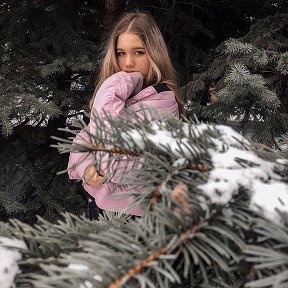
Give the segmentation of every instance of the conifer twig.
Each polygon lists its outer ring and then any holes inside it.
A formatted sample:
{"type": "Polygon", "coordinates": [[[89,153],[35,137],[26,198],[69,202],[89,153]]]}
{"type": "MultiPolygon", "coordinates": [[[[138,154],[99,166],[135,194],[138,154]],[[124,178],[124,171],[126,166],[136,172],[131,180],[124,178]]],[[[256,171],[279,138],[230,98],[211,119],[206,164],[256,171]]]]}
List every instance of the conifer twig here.
{"type": "MultiPolygon", "coordinates": [[[[132,156],[140,156],[144,154],[142,153],[141,153],[133,151],[123,148],[114,147],[108,148],[104,148],[106,147],[102,144],[90,144],[90,143],[84,146],[90,150],[94,150],[102,152],[106,152],[112,154],[116,154],[132,156]]],[[[83,146],[82,144],[81,147],[83,146]]]]}
{"type": "Polygon", "coordinates": [[[198,163],[190,162],[189,164],[188,162],[188,167],[194,170],[199,170],[201,172],[205,172],[209,171],[209,170],[208,166],[203,163],[198,163]]]}
{"type": "MultiPolygon", "coordinates": [[[[188,204],[183,195],[179,195],[181,194],[179,190],[178,192],[176,191],[179,187],[177,186],[182,184],[181,183],[177,185],[176,185],[172,192],[171,191],[172,199],[174,196],[174,200],[180,204],[187,215],[190,215],[190,209],[188,204]]],[[[161,183],[155,190],[150,198],[150,204],[155,205],[161,198],[161,194],[160,190],[161,186],[163,183],[161,183]]],[[[208,166],[202,163],[188,163],[188,167],[192,169],[198,170],[201,172],[205,172],[209,171],[209,170],[208,166]]]]}
{"type": "MultiPolygon", "coordinates": [[[[108,148],[104,148],[106,147],[102,144],[98,144],[90,143],[84,146],[84,147],[88,148],[90,151],[90,149],[98,151],[105,152],[112,154],[117,154],[129,156],[141,156],[145,154],[143,153],[133,151],[123,148],[114,147],[108,148]]],[[[194,170],[198,170],[201,172],[205,172],[209,171],[209,169],[207,165],[203,163],[201,163],[189,162],[187,166],[189,168],[194,170]]],[[[78,145],[81,147],[83,147],[83,145],[78,145]]]]}
{"type": "MultiPolygon", "coordinates": [[[[160,258],[160,256],[164,255],[169,249],[171,245],[171,240],[170,243],[165,247],[160,248],[157,252],[145,258],[143,261],[132,268],[125,274],[121,276],[106,288],[118,288],[122,286],[128,279],[139,273],[145,268],[153,261],[160,258]]],[[[184,242],[192,236],[198,231],[199,225],[194,225],[192,228],[185,231],[180,235],[179,240],[180,238],[180,243],[184,242]]],[[[180,255],[180,251],[179,250],[174,254],[178,256],[180,255]]]]}
{"type": "Polygon", "coordinates": [[[106,288],[117,288],[121,287],[121,286],[124,281],[125,283],[127,279],[141,272],[144,268],[148,266],[148,264],[157,259],[162,255],[166,253],[168,249],[168,247],[162,247],[155,253],[145,258],[142,262],[138,264],[134,267],[130,269],[127,273],[123,275],[112,283],[106,288]]]}

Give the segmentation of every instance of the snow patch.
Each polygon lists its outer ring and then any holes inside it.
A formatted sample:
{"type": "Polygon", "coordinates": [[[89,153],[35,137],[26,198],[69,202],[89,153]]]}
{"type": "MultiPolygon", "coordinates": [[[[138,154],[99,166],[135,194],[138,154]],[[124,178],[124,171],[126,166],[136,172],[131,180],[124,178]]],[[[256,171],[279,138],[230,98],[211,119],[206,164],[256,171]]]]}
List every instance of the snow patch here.
{"type": "Polygon", "coordinates": [[[4,237],[0,237],[0,260],[1,258],[0,265],[0,287],[3,288],[9,288],[13,286],[15,275],[20,272],[17,262],[18,261],[22,258],[22,257],[21,253],[17,250],[14,249],[26,249],[26,245],[23,240],[11,239],[4,237]]]}

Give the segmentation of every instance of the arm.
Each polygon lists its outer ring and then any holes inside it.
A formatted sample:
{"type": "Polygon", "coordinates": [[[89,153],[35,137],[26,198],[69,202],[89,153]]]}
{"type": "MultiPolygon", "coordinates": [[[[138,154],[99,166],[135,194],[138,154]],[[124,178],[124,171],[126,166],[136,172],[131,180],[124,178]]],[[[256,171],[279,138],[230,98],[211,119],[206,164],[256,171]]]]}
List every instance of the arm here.
{"type": "MultiPolygon", "coordinates": [[[[104,172],[100,169],[97,170],[96,166],[95,157],[93,152],[71,152],[69,156],[68,169],[68,174],[70,179],[82,179],[88,186],[96,187],[104,183],[107,180],[104,176],[104,172]]],[[[92,142],[86,130],[82,129],[76,136],[73,141],[74,144],[88,144],[92,142]]],[[[88,126],[85,128],[88,129],[88,126]]]]}
{"type": "MultiPolygon", "coordinates": [[[[115,116],[122,115],[125,107],[125,102],[128,97],[139,92],[142,88],[143,84],[143,75],[139,72],[128,73],[124,72],[119,72],[114,74],[104,81],[104,82],[97,93],[92,109],[100,115],[104,115],[106,113],[115,116]]],[[[87,152],[71,152],[69,157],[68,168],[68,174],[70,179],[82,179],[89,185],[95,187],[102,183],[103,177],[106,173],[100,169],[100,176],[96,173],[96,169],[94,165],[95,161],[95,157],[93,153],[87,152]]],[[[93,132],[97,128],[93,119],[93,114],[89,124],[86,128],[87,132],[83,129],[78,133],[73,141],[76,144],[84,144],[91,143],[93,139],[90,139],[89,133],[94,134],[93,132]]],[[[109,154],[105,153],[104,157],[107,161],[109,154]]]]}
{"type": "MultiPolygon", "coordinates": [[[[142,74],[138,72],[127,73],[122,71],[114,74],[104,81],[104,82],[98,91],[96,95],[92,110],[94,112],[97,112],[99,116],[107,114],[114,117],[123,116],[125,115],[125,108],[127,99],[132,95],[139,93],[143,86],[143,82],[144,78],[142,74]]],[[[97,153],[97,160],[101,162],[101,168],[103,169],[104,175],[108,177],[111,182],[119,183],[119,182],[122,177],[123,173],[123,169],[127,164],[126,160],[125,162],[126,157],[121,157],[121,161],[109,160],[110,155],[107,153],[97,153]]],[[[93,119],[93,114],[90,121],[91,127],[90,131],[93,135],[93,132],[97,128],[93,119]]],[[[109,129],[109,125],[107,125],[107,129],[109,129]]]]}
{"type": "MultiPolygon", "coordinates": [[[[160,89],[162,85],[160,88],[156,89],[155,86],[150,86],[143,90],[132,98],[127,101],[126,104],[128,107],[130,104],[130,109],[134,110],[140,118],[144,117],[143,113],[146,113],[146,117],[151,120],[162,119],[166,119],[170,115],[174,115],[175,117],[179,117],[179,112],[178,105],[176,101],[175,94],[165,85],[166,89],[160,89]],[[154,109],[156,113],[149,114],[149,109],[154,109]]],[[[111,161],[109,168],[110,176],[111,174],[110,181],[118,184],[122,177],[124,172],[131,169],[140,168],[143,162],[143,158],[132,161],[134,160],[126,161],[130,158],[123,156],[120,161],[111,161]]],[[[133,118],[129,120],[133,122],[133,118]]],[[[123,111],[126,112],[126,109],[123,111]]]]}
{"type": "MultiPolygon", "coordinates": [[[[84,179],[84,174],[85,170],[88,166],[89,165],[95,161],[94,158],[95,160],[94,154],[90,152],[70,152],[68,164],[68,174],[70,179],[84,179]]],[[[73,141],[73,144],[84,144],[91,143],[91,140],[86,130],[82,129],[76,136],[73,141]]]]}
{"type": "Polygon", "coordinates": [[[100,115],[108,114],[116,117],[123,115],[123,111],[125,107],[125,103],[129,96],[137,94],[141,90],[143,86],[143,76],[140,72],[136,72],[128,73],[122,71],[114,74],[104,81],[104,82],[98,91],[96,95],[94,103],[93,102],[92,112],[96,112],[100,115]]]}

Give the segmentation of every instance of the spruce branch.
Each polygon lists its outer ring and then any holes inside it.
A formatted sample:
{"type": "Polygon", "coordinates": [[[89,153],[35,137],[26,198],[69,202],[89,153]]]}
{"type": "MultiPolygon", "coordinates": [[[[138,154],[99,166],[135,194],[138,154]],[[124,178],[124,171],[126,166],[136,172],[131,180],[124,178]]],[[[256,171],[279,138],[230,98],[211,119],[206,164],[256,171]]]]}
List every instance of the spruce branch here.
{"type": "Polygon", "coordinates": [[[133,277],[137,274],[138,274],[152,262],[159,258],[167,252],[168,248],[164,247],[166,248],[160,248],[159,251],[151,255],[150,255],[139,264],[138,264],[133,268],[129,270],[126,274],[117,279],[111,284],[107,287],[110,288],[118,288],[122,286],[122,283],[125,283],[129,278],[133,277]]]}
{"type": "Polygon", "coordinates": [[[288,52],[284,52],[286,53],[281,54],[278,61],[277,70],[282,74],[285,76],[287,76],[288,74],[288,52]]]}
{"type": "Polygon", "coordinates": [[[231,53],[232,55],[245,54],[251,54],[255,49],[252,44],[248,43],[244,43],[236,39],[230,38],[232,39],[229,39],[224,42],[225,50],[226,53],[231,53]]]}
{"type": "Polygon", "coordinates": [[[286,85],[282,84],[287,82],[287,41],[283,37],[282,33],[287,27],[287,13],[262,18],[250,27],[250,32],[238,39],[229,39],[220,44],[216,51],[219,52],[207,70],[196,75],[191,82],[181,89],[183,97],[188,100],[186,107],[187,114],[191,117],[195,114],[205,121],[215,123],[225,123],[234,127],[238,131],[242,131],[245,136],[259,143],[276,147],[277,137],[286,132],[288,128],[287,113],[283,109],[286,105],[286,85]],[[210,85],[215,85],[217,101],[211,105],[208,92],[210,85]]]}
{"type": "MultiPolygon", "coordinates": [[[[62,223],[52,224],[40,221],[39,225],[34,227],[24,226],[18,222],[0,226],[0,232],[26,240],[28,249],[21,263],[21,269],[27,271],[34,264],[34,272],[17,275],[17,284],[40,288],[77,287],[93,286],[101,288],[114,287],[159,287],[167,288],[176,285],[203,287],[219,285],[223,282],[229,287],[250,281],[262,280],[269,285],[273,275],[275,282],[278,274],[282,280],[288,265],[285,261],[287,236],[285,225],[288,221],[283,203],[287,203],[287,161],[267,150],[256,152],[248,141],[230,128],[220,125],[196,124],[188,119],[186,123],[172,117],[165,120],[145,120],[135,117],[131,123],[124,118],[96,117],[95,132],[87,127],[88,143],[83,143],[83,153],[105,148],[121,148],[117,151],[135,151],[139,156],[124,155],[110,152],[110,159],[104,159],[108,165],[116,159],[122,164],[116,169],[119,176],[119,186],[124,184],[133,189],[127,189],[123,194],[134,198],[134,204],[144,206],[144,216],[133,221],[127,215],[123,218],[117,213],[108,213],[96,223],[65,214],[62,223]],[[263,254],[267,265],[262,266],[256,253],[263,254]],[[269,207],[263,203],[264,195],[269,195],[270,203],[269,207]],[[272,223],[277,222],[285,224],[273,227],[272,223]],[[275,208],[282,212],[278,216],[275,208]],[[118,128],[105,129],[114,126],[118,128]]],[[[63,141],[62,151],[73,151],[73,140],[63,141]]],[[[78,143],[77,151],[82,151],[78,143]]],[[[69,134],[75,135],[75,130],[69,134]]]]}
{"type": "Polygon", "coordinates": [[[0,111],[0,124],[2,133],[4,136],[8,136],[12,133],[13,129],[13,124],[12,126],[11,119],[9,117],[9,113],[5,111],[0,111]]]}

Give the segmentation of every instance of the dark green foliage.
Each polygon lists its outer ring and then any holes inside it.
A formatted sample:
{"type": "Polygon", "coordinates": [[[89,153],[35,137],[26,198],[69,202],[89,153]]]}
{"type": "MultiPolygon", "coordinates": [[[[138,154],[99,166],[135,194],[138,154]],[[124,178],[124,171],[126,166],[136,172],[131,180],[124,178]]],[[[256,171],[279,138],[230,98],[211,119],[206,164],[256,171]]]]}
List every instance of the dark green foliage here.
{"type": "MultiPolygon", "coordinates": [[[[194,197],[201,195],[195,185],[207,181],[208,174],[182,166],[177,168],[170,163],[176,159],[168,148],[162,148],[161,157],[155,156],[155,149],[147,153],[145,170],[126,179],[135,185],[144,185],[147,191],[136,200],[147,203],[159,185],[165,182],[167,189],[163,197],[146,217],[130,225],[124,224],[117,216],[109,215],[110,219],[95,223],[66,214],[64,221],[56,225],[40,220],[35,228],[13,220],[11,224],[1,224],[0,234],[24,239],[29,246],[20,265],[23,273],[16,277],[17,287],[29,288],[33,278],[35,287],[79,287],[87,280],[99,287],[106,286],[162,248],[169,246],[169,253],[157,258],[138,275],[121,286],[135,288],[138,282],[153,287],[150,280],[164,287],[239,287],[248,281],[257,280],[264,282],[249,283],[247,287],[270,287],[271,279],[276,283],[275,275],[280,275],[284,282],[278,287],[286,287],[287,251],[287,219],[283,214],[284,224],[281,228],[248,209],[249,199],[245,190],[239,188],[239,195],[223,208],[210,202],[206,211],[194,197]],[[179,181],[189,185],[189,203],[194,215],[178,219],[178,204],[171,201],[170,192],[179,181]],[[66,264],[71,262],[87,264],[89,271],[67,271],[66,264]],[[192,227],[197,227],[185,244],[185,233],[192,227]],[[104,276],[105,281],[99,284],[94,274],[104,276]]],[[[30,223],[35,223],[37,214],[53,222],[59,219],[61,212],[66,211],[77,214],[83,214],[86,201],[80,184],[68,180],[66,175],[56,176],[57,172],[66,168],[68,155],[57,155],[56,151],[50,148],[50,135],[68,136],[55,131],[59,127],[65,127],[68,114],[79,114],[80,110],[87,109],[88,100],[92,94],[104,32],[105,1],[53,1],[27,1],[9,0],[0,6],[0,62],[0,123],[2,134],[6,136],[16,132],[7,139],[0,137],[1,172],[0,203],[1,220],[8,220],[9,216],[30,223]]],[[[180,85],[192,81],[182,89],[185,100],[193,100],[193,110],[188,110],[213,121],[226,120],[231,114],[245,116],[238,128],[254,134],[255,139],[271,143],[275,136],[287,130],[287,15],[278,13],[287,11],[287,1],[200,1],[125,1],[125,10],[147,8],[155,17],[167,42],[177,71],[180,85]],[[211,80],[216,82],[219,99],[218,105],[206,107],[198,105],[211,80]],[[264,121],[254,121],[260,115],[264,121]],[[218,49],[214,55],[214,48],[220,44],[218,49]]],[[[198,147],[205,150],[212,144],[205,136],[220,136],[212,129],[200,140],[192,133],[189,139],[198,147]]],[[[193,146],[190,160],[200,160],[211,169],[211,159],[205,154],[200,156],[193,146]]],[[[262,157],[273,161],[279,157],[268,153],[262,157]]],[[[279,172],[283,181],[287,181],[287,169],[279,172]]],[[[119,134],[114,141],[120,146],[124,144],[119,134]]],[[[182,125],[170,121],[170,130],[182,125]]],[[[111,132],[117,132],[117,123],[113,122],[115,128],[111,132]]]]}
{"type": "Polygon", "coordinates": [[[65,169],[68,161],[67,155],[59,155],[55,150],[50,147],[51,141],[47,135],[47,129],[43,128],[24,127],[18,126],[12,136],[7,139],[1,139],[0,144],[1,169],[0,188],[0,204],[4,209],[6,216],[0,215],[3,221],[7,216],[20,219],[26,222],[32,223],[36,221],[36,215],[40,215],[46,219],[53,222],[57,220],[60,212],[69,211],[78,214],[83,214],[86,203],[81,185],[81,183],[76,183],[68,180],[66,175],[56,175],[59,171],[65,169]]]}
{"type": "Polygon", "coordinates": [[[82,214],[86,203],[81,183],[71,183],[66,175],[56,176],[57,172],[66,168],[68,157],[59,156],[57,152],[50,148],[50,135],[59,135],[57,128],[66,126],[66,120],[69,116],[79,114],[81,110],[86,109],[94,87],[95,70],[98,64],[99,54],[99,43],[101,35],[101,24],[103,5],[99,0],[97,7],[90,1],[25,1],[11,0],[2,4],[0,13],[0,53],[1,57],[0,62],[0,128],[3,136],[0,136],[2,177],[1,178],[1,218],[6,219],[9,215],[31,223],[36,220],[36,213],[53,222],[59,217],[59,213],[65,211],[71,211],[82,214]]]}
{"type": "Polygon", "coordinates": [[[214,49],[223,41],[231,37],[236,38],[241,37],[249,31],[250,26],[258,20],[271,15],[282,13],[288,9],[287,2],[281,0],[277,1],[269,0],[246,1],[246,0],[221,1],[217,0],[205,1],[190,0],[184,1],[171,0],[163,1],[154,1],[148,4],[147,1],[138,1],[128,1],[131,8],[138,5],[141,9],[148,10],[154,15],[168,44],[175,67],[177,72],[180,85],[183,86],[193,79],[193,74],[207,69],[214,57],[214,49]]]}
{"type": "MultiPolygon", "coordinates": [[[[131,123],[121,119],[106,118],[113,129],[106,131],[104,121],[96,116],[97,136],[93,136],[95,143],[101,142],[104,146],[111,144],[111,135],[115,147],[124,148],[118,153],[128,155],[136,151],[139,155],[132,160],[140,159],[143,166],[139,169],[123,170],[123,183],[135,184],[142,189],[141,195],[136,201],[145,205],[145,215],[133,221],[127,216],[115,213],[109,213],[98,222],[93,222],[68,214],[63,215],[64,219],[56,224],[52,224],[41,219],[35,227],[12,220],[8,223],[0,225],[0,235],[24,240],[27,245],[27,250],[22,252],[24,257],[19,264],[23,272],[15,277],[17,287],[57,288],[72,287],[159,287],[163,288],[186,287],[240,287],[245,284],[247,288],[270,287],[277,282],[284,288],[288,278],[286,272],[288,266],[287,253],[287,213],[280,214],[281,223],[272,222],[250,207],[250,201],[254,191],[239,186],[228,201],[222,204],[209,197],[199,186],[206,183],[213,168],[212,157],[209,151],[214,150],[224,154],[229,142],[239,152],[251,153],[254,148],[238,135],[225,134],[220,126],[197,126],[191,122],[183,122],[173,118],[158,122],[143,120],[134,115],[135,122],[131,123]],[[181,202],[175,195],[179,184],[188,186],[181,202]],[[177,140],[177,148],[164,140],[169,135],[177,140]],[[160,146],[158,140],[152,141],[150,137],[157,135],[157,131],[163,135],[160,146]],[[192,163],[201,163],[207,165],[207,170],[203,170],[203,166],[193,169],[192,163]],[[129,137],[142,137],[143,141],[127,141],[129,137]],[[156,196],[156,201],[150,201],[156,196]]],[[[265,165],[275,165],[274,170],[278,183],[287,184],[287,160],[267,149],[261,152],[253,150],[265,165]]],[[[59,140],[58,147],[61,152],[67,152],[72,149],[84,151],[98,151],[97,147],[85,146],[72,146],[67,139],[59,140]]],[[[240,173],[257,164],[237,158],[231,160],[242,164],[240,173]]]]}
{"type": "MultiPolygon", "coordinates": [[[[35,125],[39,125],[48,121],[46,115],[55,116],[59,115],[59,108],[66,118],[70,110],[78,111],[82,109],[87,110],[87,103],[93,90],[99,55],[99,48],[103,43],[103,22],[106,18],[105,11],[105,1],[57,1],[51,0],[31,1],[10,0],[5,2],[1,7],[1,18],[0,22],[1,34],[0,38],[1,50],[1,98],[5,99],[0,111],[0,124],[5,136],[13,131],[11,127],[24,122],[35,125]],[[22,103],[18,103],[19,99],[26,99],[22,103]],[[18,108],[15,112],[15,103],[18,108]],[[42,107],[48,103],[48,107],[42,107]]],[[[134,10],[149,10],[155,17],[168,44],[177,71],[180,84],[185,84],[192,78],[193,74],[209,65],[213,47],[228,37],[237,37],[248,31],[250,24],[260,18],[280,11],[286,7],[282,1],[228,1],[212,1],[200,3],[193,0],[187,1],[154,1],[149,4],[145,1],[126,1],[122,8],[127,11],[134,10]]]]}
{"type": "Polygon", "coordinates": [[[252,26],[248,34],[239,39],[228,39],[217,48],[219,54],[212,63],[208,70],[203,73],[195,75],[193,81],[182,88],[182,92],[189,102],[187,108],[188,114],[196,113],[201,118],[212,121],[226,121],[231,119],[240,121],[241,129],[244,133],[253,139],[262,143],[273,145],[275,140],[275,136],[279,136],[287,131],[288,126],[287,107],[287,51],[288,44],[287,40],[288,14],[282,14],[275,16],[271,16],[264,19],[260,20],[252,26]],[[211,82],[216,86],[218,99],[217,104],[205,107],[200,105],[201,100],[208,92],[208,87],[211,82]]]}
{"type": "Polygon", "coordinates": [[[13,126],[25,122],[34,125],[39,125],[48,122],[47,116],[59,116],[60,110],[67,117],[70,110],[81,110],[86,106],[94,84],[91,75],[97,66],[99,37],[99,25],[95,27],[86,24],[87,18],[100,12],[90,7],[87,2],[69,1],[15,1],[7,1],[2,6],[0,27],[1,31],[0,43],[1,51],[1,68],[0,72],[1,82],[1,101],[6,101],[5,105],[1,105],[0,113],[2,130],[8,135],[11,131],[11,125],[5,124],[13,119],[13,126]],[[91,33],[91,28],[95,34],[93,39],[91,33]]]}

